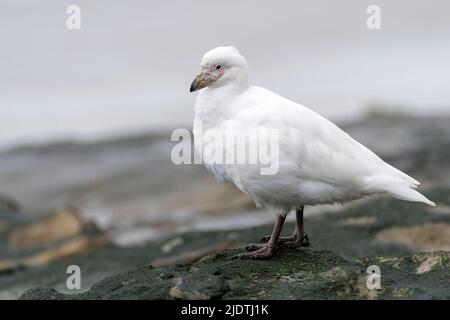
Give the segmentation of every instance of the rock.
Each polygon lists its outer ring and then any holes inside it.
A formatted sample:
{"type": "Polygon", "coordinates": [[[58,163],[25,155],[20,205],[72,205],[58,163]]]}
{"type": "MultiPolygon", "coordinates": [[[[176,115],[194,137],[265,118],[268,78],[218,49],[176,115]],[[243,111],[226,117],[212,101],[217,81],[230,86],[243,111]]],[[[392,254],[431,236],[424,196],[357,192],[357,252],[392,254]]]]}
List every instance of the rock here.
{"type": "Polygon", "coordinates": [[[375,257],[361,261],[348,261],[329,251],[310,248],[281,251],[274,259],[266,261],[246,261],[229,259],[242,249],[226,250],[194,263],[157,268],[144,267],[100,281],[87,292],[76,295],[59,294],[50,289],[36,289],[25,292],[21,299],[396,299],[400,298],[419,299],[450,299],[450,280],[448,276],[450,269],[450,253],[445,252],[425,253],[404,257],[399,262],[381,257],[375,257]],[[381,270],[381,289],[368,289],[366,282],[366,272],[368,265],[377,264],[381,270]],[[427,267],[422,266],[430,259],[437,262],[427,263],[427,267]]]}
{"type": "MultiPolygon", "coordinates": [[[[58,296],[52,291],[53,297],[80,299],[110,298],[119,299],[187,299],[252,298],[256,297],[275,298],[353,299],[416,298],[445,298],[448,294],[448,254],[443,252],[421,253],[416,241],[409,240],[399,243],[377,239],[377,235],[392,228],[420,228],[438,224],[450,224],[450,216],[439,211],[431,210],[426,206],[382,197],[343,207],[341,211],[305,218],[306,230],[312,243],[312,248],[279,252],[273,261],[231,261],[227,258],[241,250],[246,243],[257,241],[272,230],[271,224],[238,230],[199,232],[177,234],[160,241],[149,242],[144,245],[122,248],[112,245],[98,246],[87,252],[51,261],[45,268],[13,268],[0,274],[0,296],[18,297],[31,288],[49,287],[57,290],[58,296]],[[66,267],[73,264],[80,266],[82,274],[82,289],[75,296],[66,286],[66,267]],[[380,265],[382,275],[382,290],[368,290],[365,283],[366,269],[372,264],[380,265]],[[280,282],[288,284],[280,287],[280,282]]],[[[442,206],[450,206],[449,188],[437,187],[424,193],[442,206]]],[[[51,298],[51,294],[37,290],[32,296],[28,291],[23,298],[51,298]]],[[[288,222],[283,231],[286,236],[292,232],[293,224],[288,222]]]]}
{"type": "Polygon", "coordinates": [[[198,274],[194,272],[185,275],[185,276],[176,278],[174,285],[169,292],[170,297],[176,299],[203,300],[207,300],[221,298],[224,294],[230,290],[226,279],[221,275],[216,273],[204,275],[207,277],[198,282],[198,274]]]}
{"type": "Polygon", "coordinates": [[[27,294],[34,295],[43,293],[46,298],[40,300],[58,300],[63,299],[64,295],[58,292],[54,289],[48,288],[37,288],[33,289],[30,289],[27,294]]]}
{"type": "Polygon", "coordinates": [[[0,260],[0,272],[12,271],[21,267],[33,267],[46,265],[54,261],[86,253],[91,250],[99,246],[106,244],[108,241],[107,237],[103,235],[100,235],[95,237],[83,236],[68,240],[58,245],[32,255],[16,259],[0,260]]]}
{"type": "Polygon", "coordinates": [[[450,251],[450,224],[440,222],[438,223],[426,223],[424,224],[406,227],[401,227],[397,226],[382,230],[376,235],[376,239],[383,242],[404,245],[419,249],[419,250],[429,252],[439,250],[450,251]]]}
{"type": "Polygon", "coordinates": [[[106,236],[101,235],[96,237],[83,236],[73,239],[67,241],[58,246],[52,248],[35,255],[19,260],[22,265],[29,266],[40,266],[45,265],[55,260],[61,259],[85,253],[93,249],[98,246],[104,245],[108,241],[106,236]]]}
{"type": "MultiPolygon", "coordinates": [[[[0,275],[13,275],[22,272],[27,268],[47,265],[56,261],[85,254],[98,247],[106,245],[109,241],[108,237],[88,223],[83,223],[76,212],[67,209],[50,214],[46,216],[33,219],[26,219],[20,214],[12,216],[8,218],[4,214],[0,217],[5,219],[0,221],[0,275]],[[8,232],[10,224],[12,230],[8,232]],[[1,228],[5,224],[5,229],[1,228]]],[[[0,290],[0,294],[5,293],[0,290]]]]}
{"type": "MultiPolygon", "coordinates": [[[[168,265],[172,264],[179,263],[193,262],[199,260],[205,256],[216,252],[224,249],[236,247],[236,243],[230,241],[229,241],[215,245],[207,246],[207,247],[191,251],[184,252],[180,254],[170,257],[166,257],[153,260],[150,264],[153,266],[159,266],[168,265]]],[[[163,246],[161,251],[165,252],[163,246]]]]}
{"type": "Polygon", "coordinates": [[[55,213],[47,218],[35,222],[15,229],[10,232],[8,236],[8,243],[12,246],[17,248],[24,247],[40,246],[50,244],[58,241],[67,238],[80,234],[82,230],[82,223],[75,211],[64,210],[55,213]]]}
{"type": "Polygon", "coordinates": [[[445,264],[449,262],[447,258],[444,262],[442,255],[434,253],[432,253],[428,255],[415,255],[413,258],[415,262],[419,261],[421,262],[420,266],[416,269],[416,274],[422,274],[427,273],[431,271],[436,268],[440,268],[445,267],[445,264]]]}

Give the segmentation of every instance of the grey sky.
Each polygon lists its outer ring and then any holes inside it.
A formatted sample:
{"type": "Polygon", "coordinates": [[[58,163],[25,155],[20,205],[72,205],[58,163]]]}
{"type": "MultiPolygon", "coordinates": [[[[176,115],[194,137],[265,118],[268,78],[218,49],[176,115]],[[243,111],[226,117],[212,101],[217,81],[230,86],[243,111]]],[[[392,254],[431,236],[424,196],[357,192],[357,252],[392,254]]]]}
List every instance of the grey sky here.
{"type": "Polygon", "coordinates": [[[252,82],[270,89],[308,106],[333,119],[345,119],[361,115],[366,105],[375,102],[386,104],[392,109],[418,113],[447,112],[450,108],[450,94],[448,76],[450,68],[450,3],[446,1],[277,1],[174,1],[52,0],[40,1],[2,0],[0,6],[1,38],[0,81],[0,146],[20,142],[70,137],[91,138],[105,135],[190,125],[195,97],[188,92],[190,83],[197,72],[200,59],[204,52],[219,45],[234,45],[247,57],[250,66],[252,82]],[[82,12],[82,30],[69,32],[66,27],[66,7],[71,4],[80,5],[82,12]],[[366,27],[366,9],[369,4],[378,4],[382,11],[382,31],[369,31],[366,27]]]}

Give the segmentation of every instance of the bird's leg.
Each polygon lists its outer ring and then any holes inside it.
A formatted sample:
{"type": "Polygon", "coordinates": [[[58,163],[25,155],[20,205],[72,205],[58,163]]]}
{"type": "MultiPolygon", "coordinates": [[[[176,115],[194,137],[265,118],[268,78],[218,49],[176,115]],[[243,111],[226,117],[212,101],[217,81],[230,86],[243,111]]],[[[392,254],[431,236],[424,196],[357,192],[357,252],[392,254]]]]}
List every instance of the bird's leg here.
{"type": "Polygon", "coordinates": [[[294,234],[290,237],[289,237],[284,241],[280,243],[279,242],[280,246],[293,248],[296,247],[304,246],[308,246],[310,245],[309,241],[308,236],[304,231],[303,212],[304,207],[300,207],[302,208],[298,210],[296,210],[296,222],[294,234]]]}
{"type": "MultiPolygon", "coordinates": [[[[302,208],[296,211],[296,223],[294,232],[291,236],[287,237],[280,237],[278,241],[278,246],[289,247],[309,246],[309,241],[308,236],[305,232],[304,234],[303,212],[304,207],[300,207],[302,208]]],[[[267,243],[271,236],[267,236],[262,238],[260,242],[263,243],[267,243]]]]}
{"type": "Polygon", "coordinates": [[[255,251],[250,252],[241,254],[235,257],[242,259],[266,259],[271,258],[274,254],[277,248],[278,244],[278,239],[282,229],[286,216],[277,216],[270,240],[264,244],[250,244],[246,249],[255,249],[255,251]]]}

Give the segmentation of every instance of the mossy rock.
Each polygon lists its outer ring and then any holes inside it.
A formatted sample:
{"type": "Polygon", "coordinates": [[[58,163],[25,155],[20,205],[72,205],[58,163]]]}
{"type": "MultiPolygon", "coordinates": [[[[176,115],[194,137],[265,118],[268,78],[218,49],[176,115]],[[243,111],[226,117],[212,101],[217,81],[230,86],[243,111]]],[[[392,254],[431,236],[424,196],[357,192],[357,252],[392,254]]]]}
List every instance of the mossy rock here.
{"type": "Polygon", "coordinates": [[[450,299],[450,253],[444,252],[424,253],[401,258],[377,257],[350,262],[329,251],[306,248],[280,251],[273,260],[253,261],[231,259],[235,254],[240,253],[241,249],[227,250],[193,263],[156,268],[149,266],[140,267],[129,272],[110,277],[97,283],[87,292],[73,295],[59,293],[53,289],[41,288],[29,290],[22,295],[21,299],[237,299],[428,299],[450,299]],[[374,264],[379,265],[381,272],[381,289],[369,289],[366,284],[367,278],[367,267],[374,264]]]}

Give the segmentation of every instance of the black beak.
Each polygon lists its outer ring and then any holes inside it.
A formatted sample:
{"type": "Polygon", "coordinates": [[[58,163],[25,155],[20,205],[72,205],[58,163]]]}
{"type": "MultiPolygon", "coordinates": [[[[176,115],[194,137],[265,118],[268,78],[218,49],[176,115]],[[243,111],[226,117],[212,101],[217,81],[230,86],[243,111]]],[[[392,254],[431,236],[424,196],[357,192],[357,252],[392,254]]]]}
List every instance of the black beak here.
{"type": "Polygon", "coordinates": [[[197,85],[198,81],[197,82],[198,77],[196,77],[193,81],[190,87],[190,92],[193,92],[198,90],[199,89],[197,85]]]}

